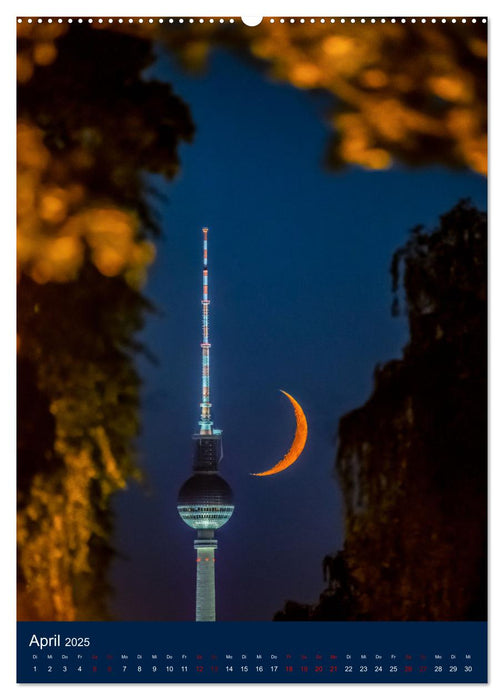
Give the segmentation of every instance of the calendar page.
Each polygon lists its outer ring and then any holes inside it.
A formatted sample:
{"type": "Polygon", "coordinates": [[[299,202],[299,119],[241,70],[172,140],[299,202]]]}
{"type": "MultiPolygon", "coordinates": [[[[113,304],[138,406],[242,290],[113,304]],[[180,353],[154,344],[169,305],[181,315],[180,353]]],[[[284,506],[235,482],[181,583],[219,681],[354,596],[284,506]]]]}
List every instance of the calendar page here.
{"type": "Polygon", "coordinates": [[[23,16],[17,17],[17,441],[17,682],[22,684],[185,683],[487,683],[487,19],[480,16],[23,16]]]}

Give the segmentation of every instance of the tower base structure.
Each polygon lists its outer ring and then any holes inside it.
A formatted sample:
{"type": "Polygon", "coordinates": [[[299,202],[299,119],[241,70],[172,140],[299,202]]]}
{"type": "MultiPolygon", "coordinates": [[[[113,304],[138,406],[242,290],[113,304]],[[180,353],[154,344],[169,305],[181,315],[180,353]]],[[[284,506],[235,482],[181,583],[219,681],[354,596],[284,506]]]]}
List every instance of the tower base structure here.
{"type": "Polygon", "coordinates": [[[198,536],[194,543],[194,547],[197,553],[196,561],[197,565],[196,574],[196,621],[205,621],[212,622],[216,620],[215,592],[215,551],[218,545],[213,530],[198,530],[198,536]]]}

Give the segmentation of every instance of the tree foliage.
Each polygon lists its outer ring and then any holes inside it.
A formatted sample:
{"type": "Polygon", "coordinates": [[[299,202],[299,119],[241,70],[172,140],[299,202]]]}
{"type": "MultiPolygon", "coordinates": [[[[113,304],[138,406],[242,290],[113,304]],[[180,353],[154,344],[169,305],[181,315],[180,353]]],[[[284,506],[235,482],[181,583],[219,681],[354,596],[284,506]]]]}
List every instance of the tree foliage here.
{"type": "Polygon", "coordinates": [[[364,619],[439,620],[486,620],[487,512],[487,215],[464,200],[440,218],[439,225],[431,231],[416,226],[405,246],[395,254],[392,266],[394,290],[402,283],[411,336],[402,358],[376,368],[374,392],[364,406],[340,419],[337,471],[345,494],[346,512],[345,560],[354,583],[357,614],[364,619]]]}
{"type": "Polygon", "coordinates": [[[245,27],[238,18],[234,23],[143,23],[111,25],[114,32],[152,39],[162,45],[190,71],[204,71],[215,48],[225,48],[250,61],[273,81],[288,83],[299,89],[324,95],[328,106],[325,118],[331,134],[326,153],[326,163],[331,169],[355,165],[369,169],[386,169],[395,162],[415,166],[440,164],[455,168],[468,168],[480,174],[487,173],[487,28],[482,22],[416,22],[356,23],[336,21],[283,23],[265,18],[258,27],[245,27]]]}
{"type": "Polygon", "coordinates": [[[329,100],[327,119],[332,135],[327,151],[327,162],[330,167],[356,165],[371,169],[385,169],[395,161],[417,166],[439,163],[452,167],[465,167],[485,175],[487,167],[487,55],[486,26],[481,23],[414,23],[389,22],[383,24],[319,21],[272,23],[267,18],[256,28],[213,25],[195,25],[183,31],[170,27],[140,30],[156,32],[169,48],[178,54],[186,66],[198,69],[204,66],[214,45],[224,45],[249,57],[275,81],[290,83],[301,90],[322,92],[329,100]]]}
{"type": "Polygon", "coordinates": [[[106,619],[108,588],[106,574],[111,555],[110,536],[113,524],[110,508],[112,494],[126,486],[128,478],[140,476],[133,444],[139,428],[139,380],[133,360],[135,337],[150,306],[139,291],[155,249],[148,237],[155,229],[142,174],[145,170],[171,178],[178,170],[177,144],[192,137],[193,128],[188,109],[166,84],[142,79],[142,71],[154,61],[151,42],[145,38],[79,26],[18,24],[18,409],[18,523],[19,619],[106,619]]]}

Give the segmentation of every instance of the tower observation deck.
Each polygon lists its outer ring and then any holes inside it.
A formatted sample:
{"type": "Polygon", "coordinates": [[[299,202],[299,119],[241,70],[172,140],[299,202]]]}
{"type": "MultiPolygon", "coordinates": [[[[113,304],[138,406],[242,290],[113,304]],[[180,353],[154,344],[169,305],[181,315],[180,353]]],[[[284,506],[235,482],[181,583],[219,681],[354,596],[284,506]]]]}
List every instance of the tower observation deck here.
{"type": "Polygon", "coordinates": [[[180,516],[185,523],[197,531],[194,547],[196,551],[196,621],[216,621],[215,591],[215,551],[218,547],[215,532],[229,520],[234,510],[232,489],[218,472],[218,466],[222,458],[222,431],[214,428],[211,416],[210,389],[210,350],[209,333],[208,260],[208,229],[203,227],[203,284],[202,307],[202,388],[200,408],[199,432],[193,435],[194,449],[193,474],[185,482],[179,491],[177,508],[180,516]]]}

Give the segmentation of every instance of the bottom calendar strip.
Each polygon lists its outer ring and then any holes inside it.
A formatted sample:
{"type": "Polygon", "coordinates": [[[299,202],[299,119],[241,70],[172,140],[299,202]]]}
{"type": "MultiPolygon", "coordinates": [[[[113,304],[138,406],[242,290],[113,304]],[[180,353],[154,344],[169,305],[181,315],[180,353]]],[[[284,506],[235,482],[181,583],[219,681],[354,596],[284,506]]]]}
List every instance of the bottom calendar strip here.
{"type": "Polygon", "coordinates": [[[487,623],[481,622],[351,622],[277,622],[218,622],[214,623],[124,622],[18,622],[17,639],[18,683],[121,683],[240,682],[405,683],[487,683],[487,623]]]}

